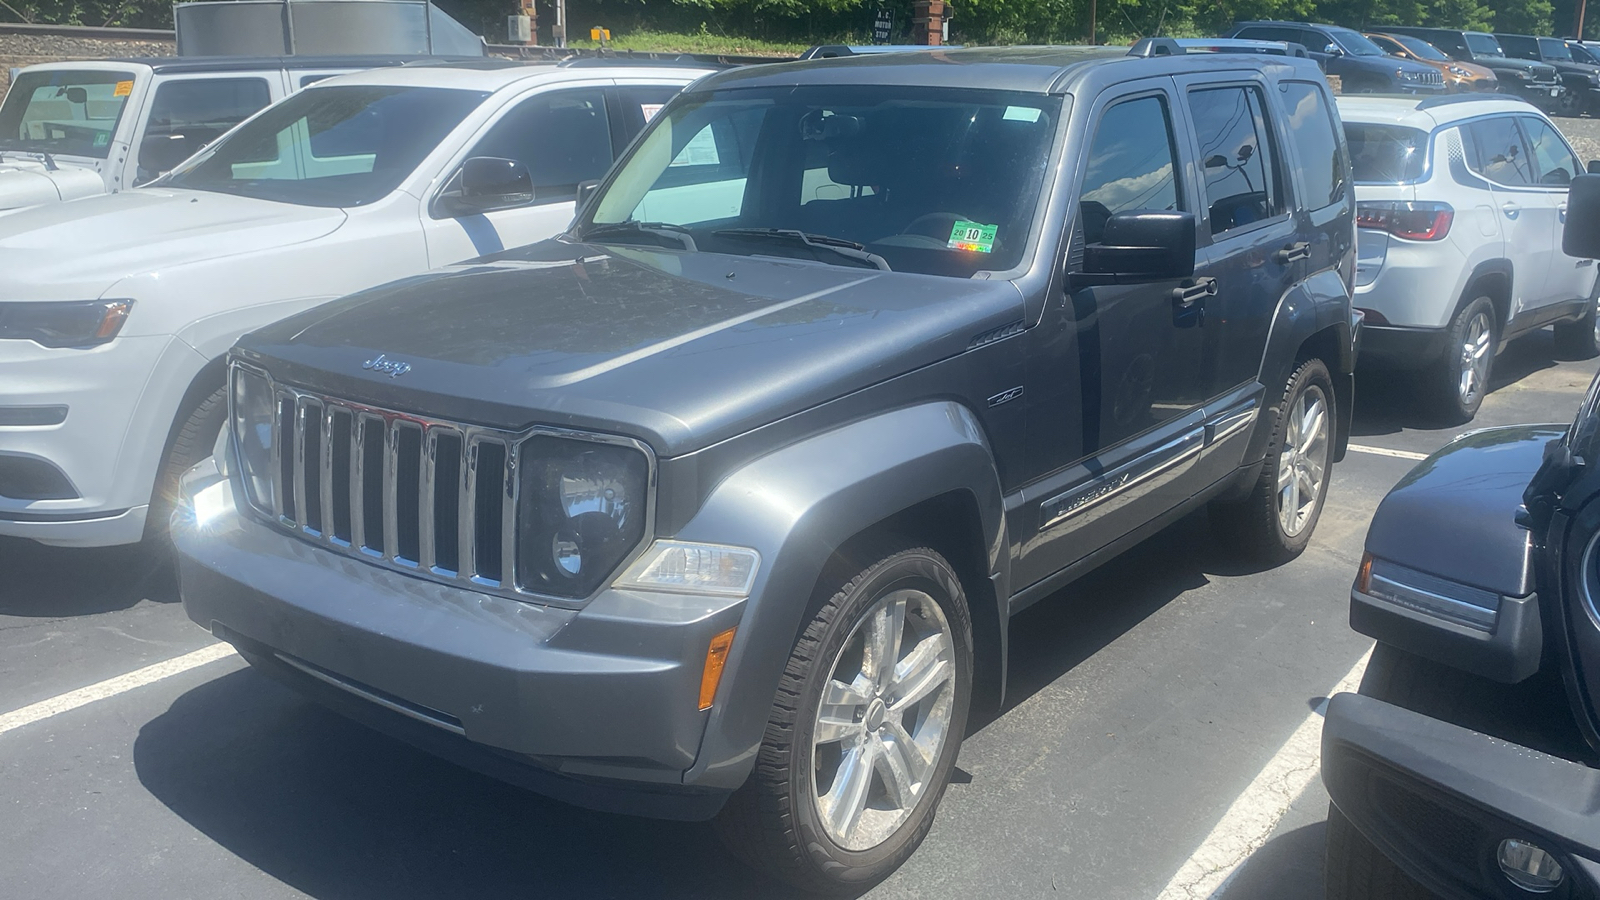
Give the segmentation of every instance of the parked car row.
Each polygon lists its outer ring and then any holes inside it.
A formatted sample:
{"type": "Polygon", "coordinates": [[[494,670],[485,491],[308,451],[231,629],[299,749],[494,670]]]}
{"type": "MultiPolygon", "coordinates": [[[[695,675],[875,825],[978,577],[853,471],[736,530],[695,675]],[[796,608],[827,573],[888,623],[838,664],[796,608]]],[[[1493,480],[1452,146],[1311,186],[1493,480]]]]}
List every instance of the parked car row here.
{"type": "MultiPolygon", "coordinates": [[[[716,823],[736,854],[780,878],[821,893],[853,892],[890,874],[926,836],[974,707],[1003,697],[1009,618],[1183,515],[1204,508],[1230,548],[1274,565],[1307,547],[1347,443],[1360,344],[1378,361],[1415,362],[1450,415],[1469,419],[1484,394],[1494,352],[1512,334],[1555,322],[1569,351],[1598,351],[1594,260],[1556,252],[1564,228],[1600,230],[1597,204],[1565,205],[1582,165],[1545,115],[1511,97],[1444,97],[1441,70],[1421,63],[1396,73],[1415,98],[1334,98],[1318,65],[1371,57],[1360,33],[1331,30],[1322,49],[1280,37],[1096,48],[877,54],[711,72],[683,66],[523,65],[437,60],[289,83],[298,65],[274,61],[284,94],[143,186],[0,214],[0,533],[77,546],[171,537],[188,615],[263,671],[374,727],[498,777],[583,806],[716,823]]],[[[150,137],[93,106],[81,69],[22,76],[0,110],[0,150],[60,170],[51,141],[108,146],[106,172],[150,137]]]]}

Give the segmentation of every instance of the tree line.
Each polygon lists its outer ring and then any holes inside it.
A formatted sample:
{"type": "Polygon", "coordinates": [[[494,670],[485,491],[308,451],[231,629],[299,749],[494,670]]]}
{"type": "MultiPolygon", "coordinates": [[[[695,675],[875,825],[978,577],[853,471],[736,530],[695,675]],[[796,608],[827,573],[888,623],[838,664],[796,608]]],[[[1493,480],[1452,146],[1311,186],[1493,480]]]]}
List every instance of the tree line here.
{"type": "MultiPolygon", "coordinates": [[[[1573,31],[1577,0],[1414,0],[950,0],[952,42],[977,44],[1080,43],[1089,38],[1090,4],[1095,2],[1095,42],[1122,43],[1143,35],[1204,36],[1219,34],[1237,20],[1267,18],[1325,22],[1373,31],[1387,25],[1431,25],[1491,31],[1567,36],[1573,31]]],[[[584,34],[590,25],[605,25],[616,31],[639,29],[672,32],[699,32],[809,43],[868,40],[877,10],[890,9],[900,38],[910,35],[913,0],[568,0],[569,33],[584,34]]],[[[171,28],[172,19],[170,0],[0,0],[0,21],[107,26],[171,28]]],[[[436,0],[438,6],[492,41],[503,39],[506,16],[515,11],[516,0],[436,0]]],[[[543,26],[553,21],[553,0],[538,0],[543,26]]],[[[1600,38],[1600,21],[1586,20],[1584,37],[1600,38]]]]}

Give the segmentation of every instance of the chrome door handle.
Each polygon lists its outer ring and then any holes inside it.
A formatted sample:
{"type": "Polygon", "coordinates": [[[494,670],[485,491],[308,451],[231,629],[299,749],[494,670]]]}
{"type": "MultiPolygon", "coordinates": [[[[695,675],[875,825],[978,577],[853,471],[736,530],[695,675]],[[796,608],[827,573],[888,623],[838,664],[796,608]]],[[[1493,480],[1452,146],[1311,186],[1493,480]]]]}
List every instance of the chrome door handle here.
{"type": "Polygon", "coordinates": [[[1507,217],[1513,219],[1517,218],[1520,211],[1520,206],[1512,202],[1508,201],[1503,203],[1501,208],[1507,217]]]}
{"type": "Polygon", "coordinates": [[[1216,279],[1209,277],[1201,277],[1186,285],[1173,289],[1173,300],[1182,306],[1187,307],[1207,297],[1214,296],[1217,292],[1216,279]]]}
{"type": "Polygon", "coordinates": [[[1285,264],[1296,261],[1310,258],[1310,246],[1308,242],[1295,242],[1286,247],[1275,252],[1274,257],[1275,261],[1281,264],[1285,264]]]}

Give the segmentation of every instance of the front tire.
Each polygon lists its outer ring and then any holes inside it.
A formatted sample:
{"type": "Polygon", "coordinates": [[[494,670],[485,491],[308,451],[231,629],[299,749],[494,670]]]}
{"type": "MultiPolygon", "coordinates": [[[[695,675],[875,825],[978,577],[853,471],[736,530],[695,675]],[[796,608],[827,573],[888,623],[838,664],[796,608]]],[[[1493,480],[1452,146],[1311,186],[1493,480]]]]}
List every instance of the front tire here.
{"type": "Polygon", "coordinates": [[[1240,501],[1214,501],[1208,509],[1211,520],[1227,546],[1234,547],[1252,559],[1271,565],[1286,563],[1304,551],[1320,516],[1331,476],[1335,413],[1335,397],[1327,367],[1321,360],[1313,359],[1301,362],[1288,379],[1280,403],[1269,413],[1276,416],[1263,468],[1248,496],[1240,501]]]}
{"type": "Polygon", "coordinates": [[[1554,340],[1556,351],[1562,358],[1577,360],[1590,359],[1600,354],[1600,283],[1593,293],[1584,316],[1576,321],[1559,323],[1554,326],[1554,340]]]}
{"type": "Polygon", "coordinates": [[[191,394],[174,425],[158,473],[145,524],[145,541],[163,541],[167,538],[170,517],[178,502],[181,476],[190,468],[211,455],[227,416],[227,393],[225,385],[194,399],[191,394]]]}
{"type": "Polygon", "coordinates": [[[1499,335],[1494,306],[1488,297],[1478,297],[1460,309],[1446,330],[1446,349],[1443,356],[1435,362],[1426,377],[1431,383],[1429,392],[1434,396],[1434,407],[1448,425],[1464,424],[1474,418],[1487,393],[1499,335]]]}
{"type": "Polygon", "coordinates": [[[716,823],[720,835],[733,853],[757,869],[811,892],[856,894],[891,874],[914,852],[929,831],[962,741],[971,699],[973,659],[970,612],[954,569],[937,553],[927,548],[880,547],[877,560],[850,578],[820,607],[795,645],[781,679],[752,777],[729,801],[716,823]]]}

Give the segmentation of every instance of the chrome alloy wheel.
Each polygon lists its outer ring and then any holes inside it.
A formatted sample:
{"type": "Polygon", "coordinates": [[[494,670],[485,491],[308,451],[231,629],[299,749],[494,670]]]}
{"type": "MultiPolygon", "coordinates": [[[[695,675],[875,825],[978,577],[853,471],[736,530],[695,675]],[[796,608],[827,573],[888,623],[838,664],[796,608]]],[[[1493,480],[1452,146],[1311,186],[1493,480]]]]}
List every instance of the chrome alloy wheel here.
{"type": "Polygon", "coordinates": [[[1292,538],[1300,534],[1307,526],[1315,510],[1327,469],[1329,454],[1329,426],[1326,401],[1320,390],[1308,389],[1298,395],[1288,417],[1278,464],[1278,478],[1279,521],[1285,535],[1292,538]]]}
{"type": "Polygon", "coordinates": [[[818,816],[829,838],[845,851],[869,850],[889,838],[907,819],[932,786],[928,782],[949,739],[949,726],[954,707],[956,663],[951,627],[938,603],[925,592],[907,589],[890,592],[875,602],[855,625],[829,670],[813,730],[812,753],[812,788],[818,816]]]}
{"type": "Polygon", "coordinates": [[[1492,327],[1487,313],[1479,312],[1469,322],[1459,349],[1460,355],[1458,391],[1458,398],[1464,408],[1471,410],[1486,389],[1488,372],[1492,357],[1492,327]]]}

